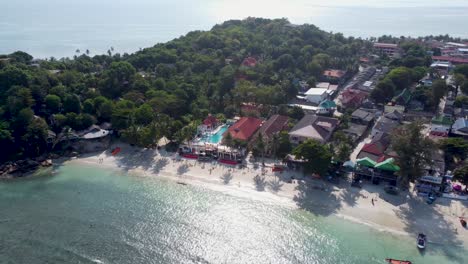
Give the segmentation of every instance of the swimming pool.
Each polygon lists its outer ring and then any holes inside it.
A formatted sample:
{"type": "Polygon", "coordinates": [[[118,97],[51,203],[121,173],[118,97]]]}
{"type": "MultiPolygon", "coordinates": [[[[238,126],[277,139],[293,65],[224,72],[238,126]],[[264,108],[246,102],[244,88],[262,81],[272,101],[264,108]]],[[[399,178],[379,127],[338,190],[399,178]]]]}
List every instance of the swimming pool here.
{"type": "Polygon", "coordinates": [[[223,134],[228,130],[228,126],[227,125],[223,125],[222,127],[217,129],[216,133],[212,134],[206,134],[201,138],[200,142],[210,143],[213,144],[217,144],[221,142],[223,137],[223,134]]]}

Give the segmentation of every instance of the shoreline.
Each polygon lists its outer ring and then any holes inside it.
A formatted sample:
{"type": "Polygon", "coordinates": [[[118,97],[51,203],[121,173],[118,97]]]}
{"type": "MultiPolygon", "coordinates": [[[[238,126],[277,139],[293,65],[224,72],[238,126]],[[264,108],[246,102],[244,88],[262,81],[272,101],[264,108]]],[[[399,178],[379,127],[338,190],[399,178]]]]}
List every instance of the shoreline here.
{"type": "Polygon", "coordinates": [[[254,180],[255,176],[261,176],[262,172],[260,167],[256,169],[251,167],[240,169],[217,164],[196,162],[195,160],[177,159],[170,153],[148,149],[141,149],[122,144],[118,144],[123,150],[116,156],[112,156],[105,152],[96,153],[66,160],[60,159],[62,164],[83,164],[114,169],[132,176],[164,179],[176,182],[180,184],[196,186],[238,197],[259,201],[278,204],[289,208],[308,211],[314,215],[323,217],[334,216],[349,221],[367,226],[380,232],[409,237],[416,237],[419,232],[427,233],[429,243],[448,244],[468,248],[468,230],[462,228],[458,220],[458,216],[468,216],[468,211],[464,202],[439,199],[435,205],[427,205],[424,200],[418,197],[414,197],[409,193],[403,193],[398,196],[392,197],[386,195],[381,186],[366,185],[364,189],[356,189],[344,184],[336,185],[320,180],[296,180],[292,183],[288,183],[282,180],[294,175],[296,179],[301,179],[301,175],[294,172],[286,172],[281,175],[267,170],[260,186],[254,180]],[[371,204],[371,197],[377,206],[371,204]]]}

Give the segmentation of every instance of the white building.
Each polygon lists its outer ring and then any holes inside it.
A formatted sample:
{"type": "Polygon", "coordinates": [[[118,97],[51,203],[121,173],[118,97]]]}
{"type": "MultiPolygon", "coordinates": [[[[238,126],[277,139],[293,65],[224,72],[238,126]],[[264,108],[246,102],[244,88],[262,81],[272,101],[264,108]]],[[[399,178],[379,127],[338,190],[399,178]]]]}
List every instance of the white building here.
{"type": "Polygon", "coordinates": [[[318,104],[327,98],[329,93],[327,88],[310,88],[305,94],[305,99],[309,102],[313,103],[318,104]]]}

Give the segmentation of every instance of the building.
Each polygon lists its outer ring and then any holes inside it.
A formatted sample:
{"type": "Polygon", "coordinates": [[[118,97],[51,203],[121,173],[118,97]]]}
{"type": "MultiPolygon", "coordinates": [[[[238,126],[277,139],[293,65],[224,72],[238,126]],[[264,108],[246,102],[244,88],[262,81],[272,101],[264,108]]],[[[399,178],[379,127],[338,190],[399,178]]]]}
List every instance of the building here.
{"type": "Polygon", "coordinates": [[[431,123],[430,131],[430,135],[435,136],[444,137],[448,137],[453,121],[452,119],[442,115],[432,118],[431,123]]]}
{"type": "Polygon", "coordinates": [[[464,58],[448,56],[432,56],[433,61],[448,62],[449,62],[454,65],[464,64],[468,64],[468,58],[464,58]]]}
{"type": "Polygon", "coordinates": [[[377,121],[372,129],[371,134],[373,136],[378,135],[376,134],[383,133],[390,134],[394,129],[400,125],[400,121],[384,116],[381,116],[377,121]]]}
{"type": "Polygon", "coordinates": [[[235,123],[231,126],[225,134],[225,136],[228,132],[232,137],[234,139],[235,139],[243,141],[249,141],[257,130],[261,127],[262,123],[262,120],[252,117],[242,117],[235,123]]]}
{"type": "MultiPolygon", "coordinates": [[[[278,135],[281,131],[287,131],[288,127],[289,117],[281,115],[273,115],[266,121],[263,124],[254,137],[251,141],[252,144],[258,136],[262,134],[263,141],[269,143],[271,143],[274,135],[278,135]]],[[[272,153],[265,153],[266,155],[270,155],[272,153]]]]}
{"type": "Polygon", "coordinates": [[[394,57],[399,51],[398,45],[397,44],[387,43],[374,43],[374,50],[381,54],[384,54],[390,57],[394,57]]]}
{"type": "Polygon", "coordinates": [[[304,116],[289,132],[290,140],[293,144],[300,144],[305,141],[309,139],[313,139],[318,141],[322,143],[326,143],[330,138],[332,134],[338,125],[340,120],[333,118],[328,117],[313,115],[308,114],[304,116]]]}
{"type": "Polygon", "coordinates": [[[451,131],[453,134],[461,136],[468,137],[468,119],[463,117],[461,118],[459,118],[453,123],[451,131]]]}
{"type": "Polygon", "coordinates": [[[328,88],[310,88],[305,94],[305,99],[309,102],[316,104],[318,104],[324,100],[327,99],[328,95],[328,88]]]}
{"type": "Polygon", "coordinates": [[[378,162],[385,156],[385,152],[390,145],[390,135],[387,133],[377,132],[372,138],[371,142],[364,145],[357,157],[357,159],[368,158],[376,162],[378,162]]]}
{"type": "Polygon", "coordinates": [[[341,95],[340,101],[342,105],[343,106],[349,108],[356,108],[360,106],[368,96],[368,93],[363,91],[352,89],[346,89],[341,95]]]}
{"type": "Polygon", "coordinates": [[[364,136],[366,131],[367,131],[368,127],[367,125],[363,125],[354,123],[349,123],[348,128],[347,128],[341,131],[354,141],[359,141],[364,136]]]}
{"type": "Polygon", "coordinates": [[[375,117],[375,112],[373,111],[368,110],[360,108],[359,108],[352,113],[351,118],[351,122],[358,124],[365,125],[367,126],[368,125],[374,121],[375,117]]]}
{"type": "Polygon", "coordinates": [[[258,62],[257,61],[254,57],[248,57],[244,59],[242,63],[242,66],[249,67],[254,67],[256,66],[258,62]]]}
{"type": "Polygon", "coordinates": [[[432,63],[430,67],[433,69],[434,69],[440,74],[445,75],[449,73],[453,67],[452,63],[449,61],[436,61],[432,63]]]}
{"type": "Polygon", "coordinates": [[[206,132],[211,131],[218,127],[219,123],[216,117],[215,117],[210,114],[209,114],[198,128],[198,131],[203,133],[206,132]]]}
{"type": "Polygon", "coordinates": [[[287,116],[279,115],[273,115],[266,121],[264,123],[258,131],[258,134],[262,134],[264,140],[265,139],[266,140],[271,139],[272,136],[281,132],[287,129],[288,125],[289,118],[287,116]]]}
{"type": "Polygon", "coordinates": [[[322,75],[323,80],[334,84],[340,84],[344,83],[346,76],[346,71],[333,69],[327,69],[329,70],[325,70],[322,75]]]}

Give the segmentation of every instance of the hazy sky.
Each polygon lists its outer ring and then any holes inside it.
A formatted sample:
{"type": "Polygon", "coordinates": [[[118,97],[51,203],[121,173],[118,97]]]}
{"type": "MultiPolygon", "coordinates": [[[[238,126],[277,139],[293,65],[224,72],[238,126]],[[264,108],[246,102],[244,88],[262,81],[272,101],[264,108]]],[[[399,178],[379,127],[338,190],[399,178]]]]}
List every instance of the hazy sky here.
{"type": "Polygon", "coordinates": [[[468,0],[0,0],[0,54],[20,49],[28,51],[39,56],[65,56],[77,49],[89,49],[97,53],[106,51],[111,45],[120,51],[134,51],[141,47],[145,47],[173,39],[193,30],[208,30],[216,24],[231,19],[242,19],[247,17],[288,18],[292,23],[299,24],[307,23],[314,24],[327,31],[341,32],[347,35],[365,37],[386,34],[412,36],[421,36],[433,34],[450,34],[454,36],[468,36],[466,25],[468,25],[468,0]]]}

